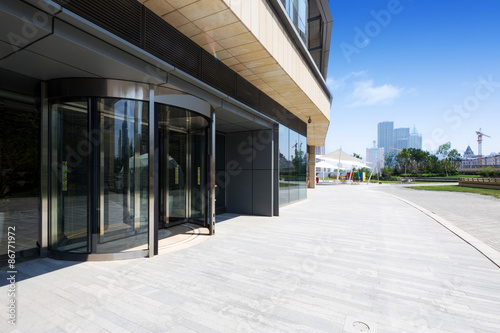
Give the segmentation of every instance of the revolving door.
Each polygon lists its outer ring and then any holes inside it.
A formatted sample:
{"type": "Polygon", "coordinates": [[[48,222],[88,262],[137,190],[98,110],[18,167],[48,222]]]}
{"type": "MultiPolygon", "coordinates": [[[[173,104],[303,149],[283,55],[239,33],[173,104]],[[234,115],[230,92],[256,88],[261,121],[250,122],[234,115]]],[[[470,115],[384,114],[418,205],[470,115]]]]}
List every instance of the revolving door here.
{"type": "Polygon", "coordinates": [[[203,116],[177,107],[156,103],[155,107],[158,117],[159,138],[160,204],[159,228],[168,228],[183,223],[188,222],[205,226],[207,217],[207,189],[206,185],[208,161],[207,140],[209,121],[203,116]]]}

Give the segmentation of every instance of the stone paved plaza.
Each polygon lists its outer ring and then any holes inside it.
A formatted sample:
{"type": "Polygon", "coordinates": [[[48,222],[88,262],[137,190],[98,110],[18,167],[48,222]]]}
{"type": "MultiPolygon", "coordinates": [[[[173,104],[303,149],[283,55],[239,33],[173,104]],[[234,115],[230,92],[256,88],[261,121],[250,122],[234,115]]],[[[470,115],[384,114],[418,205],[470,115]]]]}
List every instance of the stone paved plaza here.
{"type": "MultiPolygon", "coordinates": [[[[213,237],[199,235],[195,245],[149,259],[108,262],[90,262],[80,263],[38,259],[19,264],[17,291],[18,320],[16,327],[7,324],[7,307],[1,312],[0,332],[357,332],[445,332],[500,333],[500,269],[476,249],[421,211],[391,195],[392,190],[370,185],[325,185],[309,191],[307,200],[282,208],[280,217],[235,216],[228,214],[218,217],[217,232],[213,237]]],[[[491,233],[500,234],[499,222],[484,215],[485,222],[492,227],[491,233]]],[[[0,298],[6,306],[7,285],[0,288],[0,298]]],[[[420,197],[432,193],[415,191],[420,197]]]]}

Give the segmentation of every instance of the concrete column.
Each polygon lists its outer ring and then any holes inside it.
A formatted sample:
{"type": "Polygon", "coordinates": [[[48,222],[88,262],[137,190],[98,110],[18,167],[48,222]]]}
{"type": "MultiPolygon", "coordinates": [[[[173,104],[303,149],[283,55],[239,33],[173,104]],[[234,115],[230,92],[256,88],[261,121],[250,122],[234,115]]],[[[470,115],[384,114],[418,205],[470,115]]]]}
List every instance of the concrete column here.
{"type": "Polygon", "coordinates": [[[307,174],[308,180],[308,188],[314,189],[316,184],[316,173],[315,169],[316,151],[316,147],[314,146],[309,146],[308,144],[307,148],[308,168],[308,176],[307,174]]]}

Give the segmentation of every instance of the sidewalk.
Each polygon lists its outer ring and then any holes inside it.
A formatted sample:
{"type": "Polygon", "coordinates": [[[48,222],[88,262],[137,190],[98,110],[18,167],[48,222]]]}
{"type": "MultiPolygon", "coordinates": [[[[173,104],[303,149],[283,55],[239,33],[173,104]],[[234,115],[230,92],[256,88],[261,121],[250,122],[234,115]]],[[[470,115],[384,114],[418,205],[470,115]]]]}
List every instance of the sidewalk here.
{"type": "MultiPolygon", "coordinates": [[[[282,208],[280,217],[233,216],[228,213],[218,218],[215,235],[196,245],[152,258],[123,261],[74,263],[44,259],[33,260],[18,265],[19,274],[24,280],[17,283],[18,327],[7,324],[7,309],[1,310],[0,332],[295,332],[452,332],[491,333],[500,332],[500,269],[467,243],[422,212],[390,195],[367,186],[319,186],[307,192],[310,199],[282,208]]],[[[0,301],[6,305],[7,285],[0,288],[0,301]]]]}
{"type": "Polygon", "coordinates": [[[394,186],[374,186],[371,188],[393,194],[425,208],[444,218],[456,226],[480,240],[500,253],[500,200],[492,197],[471,193],[441,192],[412,190],[400,185],[394,186]]]}

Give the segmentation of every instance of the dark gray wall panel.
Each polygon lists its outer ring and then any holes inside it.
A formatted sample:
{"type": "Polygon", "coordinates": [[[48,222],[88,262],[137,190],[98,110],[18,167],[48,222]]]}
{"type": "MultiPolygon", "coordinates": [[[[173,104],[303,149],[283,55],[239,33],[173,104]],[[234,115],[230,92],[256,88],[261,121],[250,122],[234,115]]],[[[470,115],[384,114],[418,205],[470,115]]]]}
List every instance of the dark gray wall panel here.
{"type": "Polygon", "coordinates": [[[273,157],[273,143],[272,145],[273,134],[272,130],[262,130],[258,131],[253,131],[253,148],[254,154],[253,165],[253,169],[272,169],[273,165],[272,161],[273,157]]]}
{"type": "Polygon", "coordinates": [[[227,212],[231,213],[246,214],[253,214],[252,199],[252,170],[243,170],[239,169],[238,171],[228,171],[226,181],[227,187],[226,192],[227,212]]]}
{"type": "Polygon", "coordinates": [[[273,216],[273,211],[272,193],[273,185],[272,180],[273,176],[272,174],[272,170],[253,170],[252,173],[252,211],[254,215],[258,215],[273,216]]]}
{"type": "Polygon", "coordinates": [[[235,161],[241,169],[249,170],[252,169],[252,163],[254,156],[254,152],[252,144],[253,135],[251,131],[245,132],[228,133],[226,137],[226,152],[227,164],[231,161],[235,161]]]}

